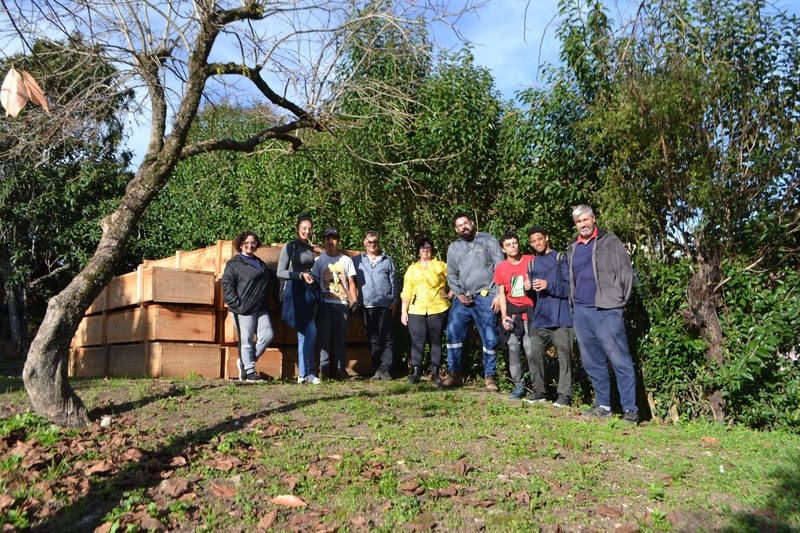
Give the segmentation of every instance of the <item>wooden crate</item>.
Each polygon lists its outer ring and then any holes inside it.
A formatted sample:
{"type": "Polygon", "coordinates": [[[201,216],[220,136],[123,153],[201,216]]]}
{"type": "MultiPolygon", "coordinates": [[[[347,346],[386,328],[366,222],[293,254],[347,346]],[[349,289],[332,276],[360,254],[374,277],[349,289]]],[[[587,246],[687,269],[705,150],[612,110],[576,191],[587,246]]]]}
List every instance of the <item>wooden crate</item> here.
{"type": "Polygon", "coordinates": [[[364,326],[363,319],[360,315],[359,317],[349,319],[347,325],[345,336],[345,341],[349,343],[360,343],[367,342],[368,340],[364,326]]]}
{"type": "MultiPolygon", "coordinates": [[[[270,311],[269,315],[274,334],[273,338],[269,345],[289,345],[297,343],[297,337],[295,331],[285,324],[281,319],[278,313],[270,311]]],[[[219,310],[217,313],[217,322],[218,326],[217,341],[221,344],[234,344],[238,342],[235,325],[233,319],[233,314],[226,310],[219,310]]]]}
{"type": "Polygon", "coordinates": [[[71,377],[101,377],[106,375],[108,362],[108,350],[106,346],[100,346],[98,347],[74,347],[70,349],[68,369],[68,375],[71,377]]]}
{"type": "Polygon", "coordinates": [[[136,271],[113,278],[104,290],[106,301],[102,304],[102,293],[89,308],[94,312],[100,310],[111,310],[137,304],[153,302],[210,305],[214,305],[214,273],[181,270],[172,268],[162,268],[146,266],[140,266],[136,271]]]}
{"type": "Polygon", "coordinates": [[[146,342],[144,343],[108,346],[108,366],[107,375],[123,377],[187,377],[192,374],[210,378],[218,378],[221,374],[221,368],[220,349],[218,344],[206,344],[163,342],[146,342]]]}
{"type": "Polygon", "coordinates": [[[85,316],[81,321],[77,329],[73,339],[73,345],[78,347],[87,346],[94,346],[103,344],[104,314],[97,315],[85,316]]]}
{"type": "Polygon", "coordinates": [[[215,342],[215,311],[210,308],[174,306],[166,306],[154,304],[146,306],[110,312],[107,315],[105,337],[108,344],[163,340],[205,342],[215,342]]]}
{"type": "MultiPolygon", "coordinates": [[[[297,360],[297,352],[296,348],[287,348],[283,347],[279,348],[268,347],[256,363],[256,370],[259,374],[271,377],[277,379],[288,379],[296,377],[298,373],[297,360]]],[[[238,379],[238,370],[236,362],[239,356],[239,351],[237,346],[222,346],[222,356],[224,361],[224,365],[223,377],[227,379],[238,379]]]]}
{"type": "Polygon", "coordinates": [[[145,342],[140,344],[114,345],[108,346],[108,366],[107,375],[117,377],[148,377],[148,367],[147,352],[148,346],[145,342]]]}
{"type": "Polygon", "coordinates": [[[355,345],[346,345],[345,349],[346,371],[351,376],[368,376],[373,374],[372,362],[368,345],[360,344],[355,345]]]}
{"type": "Polygon", "coordinates": [[[192,374],[208,378],[220,378],[222,373],[220,345],[215,344],[176,343],[154,342],[148,344],[148,374],[152,377],[186,377],[192,374]]]}

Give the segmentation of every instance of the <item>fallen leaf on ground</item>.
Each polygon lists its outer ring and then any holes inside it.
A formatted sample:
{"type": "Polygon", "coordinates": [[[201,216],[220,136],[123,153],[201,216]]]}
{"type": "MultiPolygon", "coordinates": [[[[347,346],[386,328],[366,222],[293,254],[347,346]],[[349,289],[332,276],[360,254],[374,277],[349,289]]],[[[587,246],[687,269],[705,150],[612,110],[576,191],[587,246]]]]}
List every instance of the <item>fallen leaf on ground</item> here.
{"type": "Polygon", "coordinates": [[[260,519],[256,526],[259,530],[266,530],[270,529],[275,522],[277,518],[277,511],[278,510],[274,509],[269,512],[260,519]]]}
{"type": "Polygon", "coordinates": [[[163,481],[159,484],[158,491],[167,496],[176,498],[189,491],[189,482],[185,479],[168,479],[163,481]]]}
{"type": "Polygon", "coordinates": [[[719,440],[717,438],[706,436],[701,437],[701,439],[704,443],[712,445],[716,445],[719,444],[719,440]]]}
{"type": "Polygon", "coordinates": [[[280,495],[270,499],[270,502],[277,505],[289,507],[303,507],[307,506],[307,503],[299,497],[292,495],[280,495]]]}
{"type": "Polygon", "coordinates": [[[619,517],[623,515],[623,511],[621,508],[602,504],[597,507],[597,511],[599,515],[604,516],[610,518],[615,518],[619,517]]]}
{"type": "Polygon", "coordinates": [[[641,530],[638,525],[633,523],[627,523],[623,524],[615,529],[615,533],[637,533],[641,530]]]}
{"type": "Polygon", "coordinates": [[[378,507],[378,512],[382,514],[392,508],[392,502],[390,501],[385,502],[385,503],[378,507]]]}
{"type": "Polygon", "coordinates": [[[94,533],[107,533],[111,530],[112,524],[111,522],[106,522],[94,529],[94,533]]]}
{"type": "Polygon", "coordinates": [[[358,516],[350,519],[350,524],[356,527],[366,527],[367,525],[367,521],[365,517],[363,516],[358,516]]]}
{"type": "Polygon", "coordinates": [[[113,464],[109,459],[105,459],[100,461],[97,461],[92,464],[86,469],[85,474],[88,476],[97,473],[104,473],[108,472],[113,469],[113,464]]]}
{"type": "Polygon", "coordinates": [[[462,461],[458,461],[452,465],[452,469],[455,473],[462,476],[466,476],[467,473],[471,472],[474,468],[468,465],[462,461]]]}
{"type": "Polygon", "coordinates": [[[176,467],[185,466],[188,462],[186,458],[182,456],[178,455],[178,456],[173,457],[170,462],[170,466],[172,467],[176,467]]]}
{"type": "Polygon", "coordinates": [[[8,494],[4,493],[0,495],[0,512],[5,512],[9,508],[15,503],[16,499],[8,494]]]}
{"type": "Polygon", "coordinates": [[[212,481],[211,486],[212,491],[218,496],[224,498],[234,497],[236,493],[236,489],[221,483],[213,482],[212,481]]]}
{"type": "Polygon", "coordinates": [[[411,523],[411,527],[412,531],[426,531],[430,530],[434,528],[436,524],[435,516],[430,513],[422,513],[415,518],[411,523]]]}

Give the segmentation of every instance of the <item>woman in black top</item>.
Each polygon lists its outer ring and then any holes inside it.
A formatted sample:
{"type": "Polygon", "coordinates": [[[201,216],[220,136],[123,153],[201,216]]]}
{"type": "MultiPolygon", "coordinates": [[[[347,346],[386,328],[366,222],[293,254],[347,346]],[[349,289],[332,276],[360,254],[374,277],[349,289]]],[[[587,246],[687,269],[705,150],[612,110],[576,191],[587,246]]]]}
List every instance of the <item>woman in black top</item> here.
{"type": "Polygon", "coordinates": [[[297,238],[289,242],[283,247],[278,261],[277,276],[285,284],[281,290],[282,308],[282,320],[298,331],[298,383],[320,384],[320,380],[314,373],[314,346],[317,334],[315,317],[320,297],[319,284],[311,274],[316,254],[320,253],[320,248],[310,243],[314,225],[309,214],[298,215],[296,226],[297,238]]]}
{"type": "Polygon", "coordinates": [[[270,270],[262,260],[255,256],[255,252],[261,243],[258,237],[251,231],[246,231],[237,236],[234,242],[235,247],[240,253],[229,260],[226,265],[222,279],[223,297],[233,315],[239,338],[239,357],[237,364],[240,380],[252,382],[261,380],[255,369],[255,363],[265,350],[274,335],[267,309],[267,299],[271,285],[276,282],[274,271],[270,270]],[[254,346],[254,335],[258,336],[254,346]]]}

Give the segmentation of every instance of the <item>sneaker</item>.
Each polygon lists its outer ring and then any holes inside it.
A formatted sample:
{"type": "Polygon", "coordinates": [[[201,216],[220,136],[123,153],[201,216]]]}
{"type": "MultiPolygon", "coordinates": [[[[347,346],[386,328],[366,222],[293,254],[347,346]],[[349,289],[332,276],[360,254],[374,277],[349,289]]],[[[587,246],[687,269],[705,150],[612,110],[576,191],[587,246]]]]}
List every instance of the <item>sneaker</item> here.
{"type": "Polygon", "coordinates": [[[523,385],[517,385],[509,395],[508,399],[512,400],[516,400],[521,399],[525,396],[525,389],[523,385]]]}
{"type": "Polygon", "coordinates": [[[305,379],[306,383],[307,383],[314,385],[319,385],[323,382],[322,381],[319,377],[315,376],[313,374],[311,375],[307,375],[305,379]]]}
{"type": "Polygon", "coordinates": [[[524,402],[531,403],[542,403],[546,401],[546,396],[544,393],[536,392],[530,392],[523,400],[524,402]]]}
{"type": "Polygon", "coordinates": [[[495,376],[491,375],[492,376],[487,376],[485,379],[485,386],[487,391],[492,392],[498,392],[499,389],[497,385],[495,376]]]}
{"type": "Polygon", "coordinates": [[[335,379],[341,381],[345,381],[349,379],[349,375],[346,370],[344,368],[336,370],[335,379]]]}
{"type": "Polygon", "coordinates": [[[264,381],[255,371],[247,373],[247,374],[243,380],[249,383],[254,383],[264,381]]]}
{"type": "Polygon", "coordinates": [[[588,417],[603,418],[608,417],[612,414],[610,408],[598,405],[594,405],[591,409],[582,411],[580,415],[588,417]]]}
{"type": "Polygon", "coordinates": [[[301,384],[305,384],[306,380],[306,378],[304,377],[298,377],[297,379],[297,383],[303,385],[301,384]]]}
{"type": "Polygon", "coordinates": [[[244,368],[241,358],[237,358],[236,363],[237,365],[239,381],[244,381],[245,379],[246,374],[244,368]]]}
{"type": "Polygon", "coordinates": [[[571,403],[571,399],[569,396],[562,394],[558,394],[557,400],[552,404],[556,407],[568,407],[571,403]]]}
{"type": "Polygon", "coordinates": [[[639,421],[639,416],[637,411],[633,411],[627,410],[629,411],[625,411],[622,417],[622,421],[626,422],[631,424],[638,425],[639,421]]]}
{"type": "Polygon", "coordinates": [[[452,388],[459,387],[463,386],[463,380],[460,374],[456,373],[451,373],[453,374],[448,374],[444,380],[442,380],[442,386],[445,388],[452,388]]]}

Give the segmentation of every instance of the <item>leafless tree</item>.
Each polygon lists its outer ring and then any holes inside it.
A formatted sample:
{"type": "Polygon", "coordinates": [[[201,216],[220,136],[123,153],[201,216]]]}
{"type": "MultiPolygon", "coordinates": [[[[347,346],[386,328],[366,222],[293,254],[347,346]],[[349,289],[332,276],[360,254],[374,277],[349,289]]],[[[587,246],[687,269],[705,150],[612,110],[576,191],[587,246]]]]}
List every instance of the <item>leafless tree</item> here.
{"type": "Polygon", "coordinates": [[[342,78],[341,64],[350,46],[358,41],[360,61],[367,61],[375,51],[361,40],[364,28],[386,28],[401,34],[435,22],[452,26],[470,6],[442,0],[359,1],[355,0],[245,0],[241,2],[205,0],[66,0],[1,1],[6,21],[0,26],[3,49],[26,47],[33,40],[44,37],[69,43],[70,37],[80,36],[91,53],[102,56],[119,70],[114,86],[108,87],[109,93],[134,89],[140,98],[136,116],[150,127],[146,152],[117,209],[102,221],[102,238],[91,260],[63,291],[50,300],[44,319],[30,348],[22,377],[35,410],[59,425],[82,426],[89,420],[84,406],[67,381],[68,345],[86,309],[112,276],[112,270],[144,210],[163,187],[179,161],[216,150],[251,152],[268,140],[284,141],[288,152],[300,149],[303,130],[318,131],[331,128],[332,113],[339,95],[336,88],[359,82],[342,78]],[[270,127],[248,138],[218,138],[187,145],[188,131],[201,105],[223,98],[240,99],[242,94],[257,95],[275,108],[277,120],[270,127]]]}

